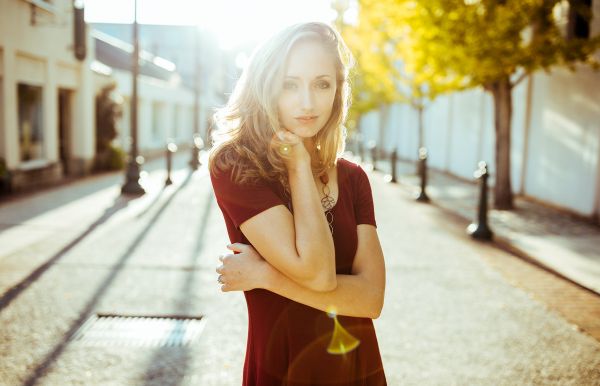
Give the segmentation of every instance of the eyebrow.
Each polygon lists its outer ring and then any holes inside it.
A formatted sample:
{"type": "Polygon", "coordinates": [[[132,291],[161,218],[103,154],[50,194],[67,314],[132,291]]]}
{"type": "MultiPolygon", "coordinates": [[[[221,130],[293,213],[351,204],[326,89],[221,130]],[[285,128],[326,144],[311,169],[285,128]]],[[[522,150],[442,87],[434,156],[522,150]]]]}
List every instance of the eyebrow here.
{"type": "MultiPolygon", "coordinates": [[[[315,77],[315,79],[326,78],[324,77],[332,78],[332,76],[324,74],[322,75],[318,75],[320,76],[315,77]]],[[[300,79],[300,77],[296,76],[286,75],[286,78],[296,79],[300,79]]]]}

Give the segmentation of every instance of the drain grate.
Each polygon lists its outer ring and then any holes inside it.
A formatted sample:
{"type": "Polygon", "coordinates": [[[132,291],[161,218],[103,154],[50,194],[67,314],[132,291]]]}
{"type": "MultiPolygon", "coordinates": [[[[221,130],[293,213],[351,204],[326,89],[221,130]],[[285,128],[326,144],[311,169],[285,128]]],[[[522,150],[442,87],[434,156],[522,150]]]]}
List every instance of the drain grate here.
{"type": "Polygon", "coordinates": [[[99,314],[91,317],[85,322],[73,336],[72,341],[94,346],[122,346],[145,347],[181,347],[189,345],[201,334],[205,324],[205,319],[201,317],[171,316],[130,316],[99,314]]]}

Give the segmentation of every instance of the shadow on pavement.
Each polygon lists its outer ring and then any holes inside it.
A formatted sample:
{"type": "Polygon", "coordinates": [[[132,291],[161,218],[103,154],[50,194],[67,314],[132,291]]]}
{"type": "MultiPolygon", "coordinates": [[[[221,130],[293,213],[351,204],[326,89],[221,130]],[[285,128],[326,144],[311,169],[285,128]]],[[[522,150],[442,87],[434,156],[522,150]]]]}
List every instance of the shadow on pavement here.
{"type": "MultiPolygon", "coordinates": [[[[211,210],[213,206],[212,188],[210,189],[208,198],[203,211],[195,243],[190,250],[190,261],[187,266],[189,267],[183,287],[180,293],[176,315],[189,315],[189,302],[185,300],[192,298],[192,292],[196,286],[196,271],[194,268],[199,257],[205,245],[204,239],[205,237],[211,210]]],[[[168,386],[173,386],[181,384],[188,371],[191,355],[189,346],[178,347],[178,358],[177,362],[179,371],[170,373],[168,386]]],[[[173,356],[173,347],[159,347],[154,353],[148,364],[145,372],[146,376],[143,385],[148,386],[155,384],[154,380],[151,376],[154,364],[169,362],[164,359],[173,356]]],[[[174,333],[179,333],[175,330],[174,333]]]]}
{"type": "Polygon", "coordinates": [[[81,234],[65,246],[52,257],[32,272],[20,282],[12,287],[0,297],[0,312],[5,308],[25,290],[33,283],[41,277],[48,269],[85,238],[89,235],[100,225],[104,223],[114,214],[118,211],[126,207],[134,197],[119,196],[111,207],[105,210],[104,214],[93,223],[81,234]]]}
{"type": "Polygon", "coordinates": [[[153,217],[149,220],[147,225],[133,241],[128,249],[122,254],[117,263],[96,291],[93,297],[90,299],[81,312],[79,318],[72,323],[70,328],[65,334],[63,340],[58,344],[54,348],[36,368],[32,372],[30,376],[23,382],[23,386],[31,386],[36,384],[39,378],[43,376],[49,368],[60,356],[72,338],[79,328],[92,314],[94,309],[104,294],[115,280],[118,276],[127,261],[133,254],[136,249],[141,243],[150,230],[168,207],[171,202],[175,197],[192,179],[193,172],[190,172],[185,180],[169,198],[165,202],[153,217]]]}

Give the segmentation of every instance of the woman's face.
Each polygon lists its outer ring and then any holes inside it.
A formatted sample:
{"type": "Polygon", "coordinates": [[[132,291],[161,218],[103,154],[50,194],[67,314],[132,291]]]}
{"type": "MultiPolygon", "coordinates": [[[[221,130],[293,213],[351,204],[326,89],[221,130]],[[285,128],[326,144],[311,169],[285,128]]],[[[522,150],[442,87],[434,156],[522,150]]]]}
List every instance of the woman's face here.
{"type": "Polygon", "coordinates": [[[323,127],[330,117],[336,91],[336,71],[333,58],[324,48],[321,43],[314,41],[304,41],[294,45],[288,57],[281,93],[278,100],[278,113],[281,126],[286,129],[303,138],[310,138],[317,134],[323,127]]]}

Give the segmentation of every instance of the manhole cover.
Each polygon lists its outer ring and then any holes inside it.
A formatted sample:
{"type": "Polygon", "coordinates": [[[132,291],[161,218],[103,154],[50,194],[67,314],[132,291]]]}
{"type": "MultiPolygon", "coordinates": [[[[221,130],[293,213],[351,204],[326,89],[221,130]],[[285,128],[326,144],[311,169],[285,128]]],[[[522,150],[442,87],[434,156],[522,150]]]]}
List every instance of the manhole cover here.
{"type": "Polygon", "coordinates": [[[205,319],[201,317],[169,316],[130,316],[98,314],[88,319],[73,336],[72,341],[83,343],[87,345],[102,346],[113,346],[111,345],[146,347],[175,347],[186,346],[193,342],[200,334],[204,327],[205,319]]]}

